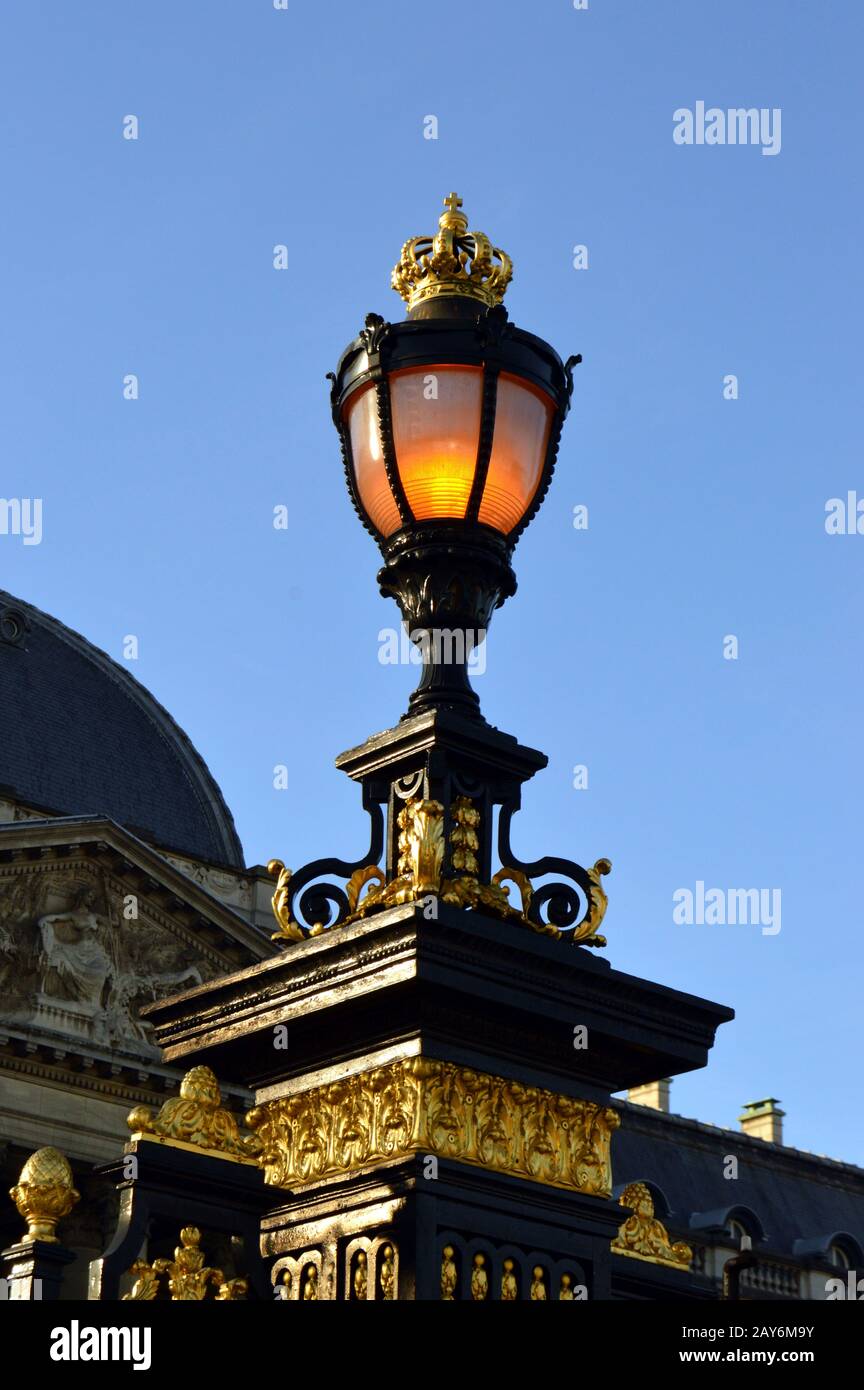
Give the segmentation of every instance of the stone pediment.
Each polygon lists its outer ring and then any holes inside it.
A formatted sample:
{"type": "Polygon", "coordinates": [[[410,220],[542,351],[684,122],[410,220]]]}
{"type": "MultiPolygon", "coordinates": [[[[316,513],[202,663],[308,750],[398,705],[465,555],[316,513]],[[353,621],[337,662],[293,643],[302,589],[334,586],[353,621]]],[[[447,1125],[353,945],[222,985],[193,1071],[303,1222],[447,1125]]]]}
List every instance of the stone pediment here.
{"type": "Polygon", "coordinates": [[[152,1059],[158,1056],[150,1025],[141,1016],[141,1010],[155,1001],[187,991],[274,954],[266,935],[152,848],[107,818],[71,817],[0,824],[0,1020],[26,1032],[152,1059]]]}

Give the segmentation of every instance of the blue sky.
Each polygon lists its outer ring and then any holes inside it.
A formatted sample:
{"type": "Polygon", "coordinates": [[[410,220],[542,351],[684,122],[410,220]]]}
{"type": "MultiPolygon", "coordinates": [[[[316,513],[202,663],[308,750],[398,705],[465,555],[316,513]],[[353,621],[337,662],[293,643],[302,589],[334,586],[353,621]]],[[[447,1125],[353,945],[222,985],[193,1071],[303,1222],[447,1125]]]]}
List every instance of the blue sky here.
{"type": "Polygon", "coordinates": [[[825,501],[864,487],[861,453],[860,6],[788,0],[642,0],[500,2],[451,28],[389,0],[369,4],[201,0],[29,4],[6,8],[1,49],[3,185],[2,496],[43,498],[43,543],[0,535],[1,585],[55,614],[120,659],[127,633],[141,642],[133,672],[169,708],[206,757],[232,808],[250,862],[360,854],[368,832],[355,787],[333,769],[333,756],[402,715],[415,671],[378,664],[378,630],[396,623],[396,607],[376,594],[377,552],[348,505],[324,377],[369,310],[402,316],[388,277],[405,238],[433,230],[443,194],[458,189],[470,219],[515,258],[510,315],[566,353],[583,353],[553,489],[515,554],[520,593],[494,618],[480,694],[489,720],[550,754],[550,767],[528,787],[513,837],[517,854],[612,858],[606,935],[615,966],[735,1006],[706,1071],[674,1083],[674,1110],[734,1128],[742,1103],[773,1094],[785,1104],[787,1142],[864,1164],[860,1086],[861,932],[861,536],[825,534],[825,501]],[[675,145],[672,112],[696,105],[782,109],[782,148],[675,145]],[[782,929],[674,924],[671,895],[702,880],[708,887],[781,889],[782,929]],[[589,530],[572,529],[574,505],[589,506],[589,530]],[[588,790],[572,788],[573,765],[588,765],[588,790]],[[288,764],[288,789],[273,790],[274,764],[288,764]],[[139,400],[123,400],[126,374],[139,376],[139,400]],[[122,139],[123,117],[139,118],[139,140],[122,139]],[[273,245],[288,246],[288,269],[273,270],[273,245]],[[574,245],[588,246],[588,270],[573,270],[574,245]],[[739,399],[724,400],[725,375],[739,377],[739,399]],[[276,505],[288,505],[288,530],[272,528],[276,505]],[[738,660],[723,660],[726,635],[739,638],[738,660]],[[438,140],[423,139],[425,116],[438,116],[438,140]]]}

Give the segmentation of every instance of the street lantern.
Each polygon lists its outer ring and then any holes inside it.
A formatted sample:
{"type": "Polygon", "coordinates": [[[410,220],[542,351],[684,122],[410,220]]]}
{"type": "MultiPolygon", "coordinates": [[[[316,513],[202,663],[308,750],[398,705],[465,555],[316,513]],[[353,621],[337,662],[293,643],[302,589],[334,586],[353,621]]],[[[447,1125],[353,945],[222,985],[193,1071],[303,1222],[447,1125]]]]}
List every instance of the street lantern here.
{"type": "Polygon", "coordinates": [[[460,200],[454,192],[447,197],[436,237],[416,237],[406,242],[391,282],[409,306],[407,320],[392,325],[372,313],[331,376],[333,418],[341,440],[349,490],[361,520],[379,544],[385,563],[378,576],[382,593],[395,597],[412,639],[436,637],[422,644],[425,672],[409,703],[412,714],[429,707],[455,708],[479,716],[479,703],[467,679],[466,662],[473,646],[484,637],[493,611],[515,592],[516,582],[510,561],[515,544],[543,501],[554,469],[562,425],[569,407],[576,356],[563,363],[550,344],[512,324],[501,301],[513,274],[510,258],[479,232],[470,231],[460,200]],[[442,633],[462,638],[442,661],[442,633]]]}
{"type": "Polygon", "coordinates": [[[341,753],[335,764],[361,787],[371,831],[368,851],[352,862],[328,855],[292,872],[277,858],[268,865],[278,881],[272,904],[280,929],[275,938],[291,943],[411,902],[437,919],[437,907],[468,909],[582,946],[601,947],[609,859],[597,859],[591,869],[555,855],[525,863],[510,844],[510,826],[526,782],[548,763],[545,755],[486,723],[466,671],[473,646],[484,638],[492,614],[517,588],[510,561],[516,542],[540,506],[552,477],[563,422],[570,405],[574,356],[564,363],[548,343],[510,323],[502,299],[513,272],[509,257],[479,232],[470,232],[457,194],[448,195],[435,237],[417,237],[405,243],[391,282],[409,306],[407,320],[392,325],[373,313],[330,375],[333,419],[340,436],[349,491],[359,516],[382,550],[379,588],[397,601],[409,634],[420,648],[424,669],[405,716],[394,726],[341,753]]]}

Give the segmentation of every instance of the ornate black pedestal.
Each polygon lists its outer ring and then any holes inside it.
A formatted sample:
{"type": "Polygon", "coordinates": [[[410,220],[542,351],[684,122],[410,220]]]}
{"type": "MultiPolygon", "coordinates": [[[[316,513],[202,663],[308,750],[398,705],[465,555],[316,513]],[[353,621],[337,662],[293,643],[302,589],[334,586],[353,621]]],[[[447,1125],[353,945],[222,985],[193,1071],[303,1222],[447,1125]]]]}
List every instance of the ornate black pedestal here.
{"type": "MultiPolygon", "coordinates": [[[[149,1259],[157,1249],[167,1252],[177,1245],[185,1226],[205,1231],[205,1252],[212,1255],[212,1238],[222,1236],[223,1248],[229,1249],[236,1273],[248,1287],[242,1296],[265,1298],[272,1297],[266,1265],[261,1259],[258,1236],[261,1213],[269,1204],[257,1164],[140,1136],[132,1139],[123,1158],[96,1170],[117,1185],[120,1198],[120,1220],[111,1243],[103,1255],[90,1263],[88,1298],[99,1300],[119,1298],[122,1276],[132,1270],[147,1241],[149,1259]]],[[[155,1297],[155,1288],[134,1297],[155,1297]]]]}
{"type": "Polygon", "coordinates": [[[732,1016],[727,1008],[617,972],[602,957],[515,921],[496,919],[437,901],[435,916],[417,902],[400,905],[299,942],[275,959],[148,1009],[168,1060],[210,1065],[221,1079],[253,1087],[257,1100],[248,1122],[260,1141],[271,1203],[262,1220],[262,1251],[275,1259],[272,1274],[287,1298],[503,1299],[609,1297],[612,1262],[609,1245],[630,1211],[611,1200],[617,1113],[608,1104],[612,1091],[704,1066],[717,1026],[732,1016]]]}

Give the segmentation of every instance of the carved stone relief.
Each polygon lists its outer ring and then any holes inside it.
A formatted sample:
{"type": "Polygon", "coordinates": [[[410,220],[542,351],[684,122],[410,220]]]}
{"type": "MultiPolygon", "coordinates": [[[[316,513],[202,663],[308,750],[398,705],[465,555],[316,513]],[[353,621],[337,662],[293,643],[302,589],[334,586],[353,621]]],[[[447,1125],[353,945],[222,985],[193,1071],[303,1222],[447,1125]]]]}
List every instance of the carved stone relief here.
{"type": "Polygon", "coordinates": [[[64,866],[19,863],[0,872],[0,991],[3,1018],[109,1046],[126,1045],[155,1057],[150,1028],[138,1015],[143,1005],[219,975],[225,968],[220,959],[181,934],[175,934],[159,921],[143,895],[132,908],[124,895],[129,891],[87,863],[64,866]]]}

